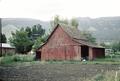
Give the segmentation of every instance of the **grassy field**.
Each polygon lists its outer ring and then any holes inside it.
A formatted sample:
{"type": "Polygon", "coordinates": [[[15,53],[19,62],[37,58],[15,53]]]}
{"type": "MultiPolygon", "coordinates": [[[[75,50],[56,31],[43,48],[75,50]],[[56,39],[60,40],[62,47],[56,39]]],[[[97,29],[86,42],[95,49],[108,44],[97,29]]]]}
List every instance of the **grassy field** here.
{"type": "Polygon", "coordinates": [[[98,74],[88,80],[85,81],[120,81],[120,71],[106,71],[108,72],[98,74]]]}
{"type": "Polygon", "coordinates": [[[17,54],[13,55],[0,57],[0,64],[1,66],[6,65],[10,65],[18,63],[29,62],[31,64],[39,63],[43,63],[43,62],[47,64],[120,64],[120,54],[111,56],[107,56],[104,58],[96,59],[92,61],[84,61],[86,62],[78,61],[71,60],[69,61],[58,61],[54,60],[46,61],[35,61],[35,55],[26,55],[17,54]]]}

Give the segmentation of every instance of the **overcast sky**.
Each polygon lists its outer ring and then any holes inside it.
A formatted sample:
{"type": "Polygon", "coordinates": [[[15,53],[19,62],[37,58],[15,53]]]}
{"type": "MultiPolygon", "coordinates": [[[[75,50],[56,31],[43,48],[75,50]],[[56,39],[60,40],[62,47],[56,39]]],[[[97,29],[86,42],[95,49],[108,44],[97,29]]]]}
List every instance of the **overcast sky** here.
{"type": "Polygon", "coordinates": [[[15,17],[26,18],[33,18],[42,20],[47,21],[52,19],[55,15],[59,15],[64,18],[68,18],[69,19],[73,17],[89,17],[94,18],[98,17],[115,16],[120,16],[120,0],[0,0],[0,17],[4,18],[8,17],[12,17],[17,18],[15,17]]]}

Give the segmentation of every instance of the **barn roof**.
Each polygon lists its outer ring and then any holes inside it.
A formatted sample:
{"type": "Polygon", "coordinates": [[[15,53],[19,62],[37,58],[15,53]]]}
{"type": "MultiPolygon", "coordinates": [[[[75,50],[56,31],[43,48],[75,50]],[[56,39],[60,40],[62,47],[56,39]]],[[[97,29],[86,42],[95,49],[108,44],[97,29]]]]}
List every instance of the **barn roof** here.
{"type": "MultiPolygon", "coordinates": [[[[52,32],[46,41],[40,48],[45,45],[54,32],[59,26],[72,38],[72,40],[82,45],[91,46],[89,47],[98,48],[104,48],[102,47],[89,42],[87,41],[89,40],[85,39],[87,38],[82,35],[81,34],[80,30],[79,30],[74,27],[67,25],[59,23],[53,30],[52,32]]],[[[38,49],[39,49],[39,48],[38,47],[38,49]]]]}
{"type": "Polygon", "coordinates": [[[74,41],[81,44],[82,45],[84,45],[96,48],[104,48],[102,47],[92,43],[88,42],[87,38],[82,35],[81,34],[80,30],[79,30],[74,27],[68,25],[62,24],[58,24],[61,26],[59,27],[63,27],[62,28],[73,40],[74,41]]]}
{"type": "Polygon", "coordinates": [[[5,43],[0,43],[0,47],[5,48],[15,48],[10,45],[11,44],[5,43]]]}

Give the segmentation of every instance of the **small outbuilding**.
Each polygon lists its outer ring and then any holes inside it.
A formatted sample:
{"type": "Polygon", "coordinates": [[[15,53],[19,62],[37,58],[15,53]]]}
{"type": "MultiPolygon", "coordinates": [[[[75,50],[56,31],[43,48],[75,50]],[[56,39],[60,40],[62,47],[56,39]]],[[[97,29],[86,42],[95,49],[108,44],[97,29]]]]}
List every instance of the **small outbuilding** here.
{"type": "Polygon", "coordinates": [[[37,57],[42,60],[80,60],[85,59],[92,60],[96,58],[106,57],[105,56],[105,49],[102,47],[96,45],[89,42],[88,41],[87,39],[80,34],[81,32],[77,29],[64,24],[58,24],[54,29],[50,35],[45,43],[38,49],[37,48],[36,55],[37,57]]]}
{"type": "Polygon", "coordinates": [[[0,56],[4,56],[2,55],[5,54],[15,53],[15,47],[12,47],[10,44],[6,43],[0,43],[0,56]]]}

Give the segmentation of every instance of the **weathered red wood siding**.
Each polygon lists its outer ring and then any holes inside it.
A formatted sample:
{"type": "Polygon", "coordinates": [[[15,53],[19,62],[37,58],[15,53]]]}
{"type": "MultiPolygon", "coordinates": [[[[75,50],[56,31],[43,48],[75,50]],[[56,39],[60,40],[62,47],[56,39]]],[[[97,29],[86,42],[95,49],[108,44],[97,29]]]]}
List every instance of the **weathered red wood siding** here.
{"type": "Polygon", "coordinates": [[[66,34],[68,33],[64,32],[64,30],[60,27],[58,27],[54,32],[53,34],[48,41],[41,49],[41,60],[67,60],[80,59],[80,54],[81,52],[80,49],[81,51],[80,47],[76,42],[72,41],[73,40],[69,37],[70,36],[66,34]]]}
{"type": "Polygon", "coordinates": [[[89,47],[89,60],[93,60],[94,59],[93,56],[93,48],[89,47]]]}
{"type": "Polygon", "coordinates": [[[93,58],[100,58],[105,57],[105,49],[103,48],[93,48],[93,58]]]}

